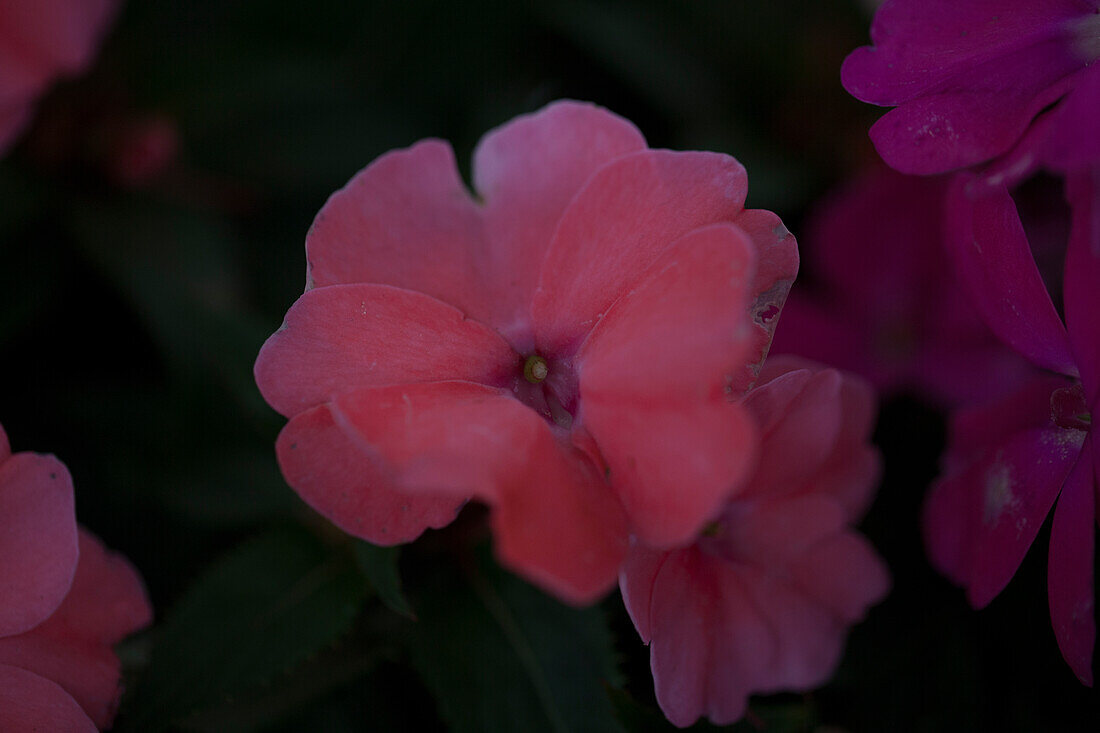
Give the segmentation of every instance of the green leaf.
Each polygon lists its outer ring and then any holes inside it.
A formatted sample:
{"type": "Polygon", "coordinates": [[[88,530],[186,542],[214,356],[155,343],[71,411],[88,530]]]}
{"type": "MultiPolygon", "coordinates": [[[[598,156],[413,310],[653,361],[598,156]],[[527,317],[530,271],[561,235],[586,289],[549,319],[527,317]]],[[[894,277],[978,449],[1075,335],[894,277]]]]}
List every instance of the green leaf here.
{"type": "Polygon", "coordinates": [[[358,541],[355,545],[355,557],[359,568],[384,605],[402,616],[415,620],[416,616],[402,589],[398,563],[400,549],[396,547],[380,547],[364,541],[358,541]]]}
{"type": "Polygon", "coordinates": [[[331,551],[301,528],[276,529],[243,544],[209,569],[179,601],[160,630],[152,648],[150,664],[136,690],[125,723],[130,730],[155,731],[206,707],[213,707],[287,672],[332,644],[352,626],[366,588],[350,557],[331,551]]]}
{"type": "Polygon", "coordinates": [[[576,609],[565,606],[484,559],[458,571],[451,567],[431,579],[416,604],[421,621],[413,628],[410,643],[412,662],[436,698],[442,718],[457,732],[522,731],[526,733],[576,731],[622,731],[603,686],[618,683],[611,638],[601,609],[576,609]]]}

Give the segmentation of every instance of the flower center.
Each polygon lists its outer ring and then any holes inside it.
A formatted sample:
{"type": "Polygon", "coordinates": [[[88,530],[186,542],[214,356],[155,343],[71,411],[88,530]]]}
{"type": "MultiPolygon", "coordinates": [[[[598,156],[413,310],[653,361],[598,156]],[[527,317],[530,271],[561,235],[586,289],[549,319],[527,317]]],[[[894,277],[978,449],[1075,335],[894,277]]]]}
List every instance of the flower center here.
{"type": "Polygon", "coordinates": [[[1080,382],[1076,384],[1055,390],[1051,396],[1051,413],[1053,422],[1058,426],[1064,428],[1082,430],[1088,430],[1091,425],[1091,418],[1086,401],[1083,388],[1080,382]]]}
{"type": "Polygon", "coordinates": [[[524,377],[527,381],[533,384],[540,384],[545,380],[549,372],[549,367],[547,361],[542,357],[536,354],[532,354],[527,359],[524,365],[523,371],[524,377]]]}
{"type": "Polygon", "coordinates": [[[524,359],[521,374],[517,374],[513,379],[512,389],[516,398],[537,412],[553,425],[567,430],[571,430],[577,404],[577,380],[570,363],[561,360],[551,359],[533,352],[524,359]]]}

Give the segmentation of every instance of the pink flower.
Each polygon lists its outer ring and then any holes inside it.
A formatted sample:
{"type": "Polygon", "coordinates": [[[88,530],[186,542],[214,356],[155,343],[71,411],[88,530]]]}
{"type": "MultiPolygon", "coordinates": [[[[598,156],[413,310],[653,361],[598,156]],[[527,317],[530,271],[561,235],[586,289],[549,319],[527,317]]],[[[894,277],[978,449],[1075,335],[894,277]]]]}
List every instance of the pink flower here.
{"type": "Polygon", "coordinates": [[[1028,364],[998,341],[981,320],[955,279],[944,245],[943,219],[948,180],[907,176],[882,168],[869,172],[825,202],[802,239],[804,258],[808,257],[817,288],[794,288],[785,306],[772,350],[797,354],[863,375],[882,391],[912,389],[946,405],[991,398],[1007,391],[1030,371],[1028,364]]]}
{"type": "Polygon", "coordinates": [[[846,60],[841,72],[845,88],[858,99],[882,106],[898,106],[872,126],[871,136],[884,160],[901,172],[923,174],[935,173],[979,164],[1008,152],[1049,105],[1059,104],[1041,118],[1056,123],[1057,130],[1050,136],[1050,157],[1080,154],[1087,148],[1094,158],[1100,151],[1100,136],[1095,135],[1095,116],[1080,116],[1081,108],[1096,109],[1100,97],[1100,65],[1093,64],[1100,56],[1100,1],[1089,0],[887,0],[877,12],[871,28],[872,45],[855,50],[846,60]]]}
{"type": "Polygon", "coordinates": [[[80,74],[89,63],[101,38],[110,24],[119,5],[119,0],[8,0],[0,5],[0,155],[12,143],[32,114],[34,102],[58,76],[80,74]]]}
{"type": "Polygon", "coordinates": [[[984,607],[1008,584],[1056,499],[1049,556],[1048,592],[1054,631],[1064,658],[1084,684],[1092,684],[1091,658],[1095,640],[1093,576],[1095,494],[1100,486],[1100,450],[1096,449],[1093,419],[1100,406],[1100,214],[1100,166],[1072,172],[1067,179],[1067,194],[1073,214],[1064,275],[1064,325],[1039,275],[1012,199],[1003,183],[990,185],[988,179],[959,176],[950,212],[953,253],[964,280],[988,325],[1005,341],[1038,366],[1066,376],[1032,382],[1001,403],[961,413],[955,418],[945,474],[931,493],[925,511],[926,542],[935,565],[965,588],[973,606],[984,607]]]}
{"type": "Polygon", "coordinates": [[[54,457],[28,453],[11,454],[5,433],[0,427],[0,731],[90,731],[110,727],[121,694],[120,665],[111,646],[151,622],[151,610],[138,574],[123,557],[107,551],[96,537],[77,527],[74,515],[72,482],[66,467],[54,457]]]}
{"type": "Polygon", "coordinates": [[[743,208],[747,184],[743,167],[725,154],[650,150],[634,125],[595,106],[562,101],[489,132],[473,154],[474,198],[464,189],[447,144],[431,140],[385,155],[363,170],[322,208],[307,237],[308,287],[258,356],[255,378],[267,402],[291,420],[278,438],[277,453],[285,477],[309,504],[350,533],[384,545],[412,540],[428,527],[445,526],[470,496],[491,506],[497,553],[505,563],[570,602],[589,602],[613,585],[631,532],[659,548],[684,543],[715,515],[752,460],[756,432],[744,410],[728,402],[754,379],[797,266],[795,242],[774,214],[743,208]]]}
{"type": "Polygon", "coordinates": [[[879,454],[867,443],[874,417],[874,395],[860,379],[789,358],[770,358],[759,383],[742,401],[761,431],[760,459],[751,476],[728,501],[720,517],[695,542],[678,549],[660,551],[635,542],[619,579],[624,601],[642,639],[649,643],[657,700],[671,722],[685,727],[704,714],[717,724],[729,724],[744,715],[749,694],[811,689],[825,682],[838,664],[847,629],[888,592],[888,571],[868,543],[852,528],[870,504],[879,474],[879,454]]]}

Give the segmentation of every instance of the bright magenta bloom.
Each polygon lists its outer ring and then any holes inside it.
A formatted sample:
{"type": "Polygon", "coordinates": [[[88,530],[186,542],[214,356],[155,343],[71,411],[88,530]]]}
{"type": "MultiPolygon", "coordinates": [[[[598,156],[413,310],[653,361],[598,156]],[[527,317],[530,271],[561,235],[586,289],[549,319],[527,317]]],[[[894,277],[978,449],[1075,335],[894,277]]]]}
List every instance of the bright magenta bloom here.
{"type": "Polygon", "coordinates": [[[690,545],[669,551],[634,543],[620,579],[624,601],[642,639],[649,643],[657,699],[668,719],[685,727],[704,714],[717,724],[731,723],[744,715],[749,694],[811,689],[827,681],[839,660],[847,629],[888,592],[888,571],[867,542],[851,528],[870,504],[879,474],[879,457],[868,441],[875,410],[873,393],[861,379],[796,360],[772,357],[759,382],[742,401],[762,433],[760,459],[751,476],[728,501],[718,520],[690,545]]]}
{"type": "Polygon", "coordinates": [[[58,76],[80,74],[89,63],[101,38],[120,4],[119,0],[5,0],[0,6],[0,155],[12,143],[32,114],[34,102],[58,76]]]}
{"type": "Polygon", "coordinates": [[[945,406],[993,398],[1007,392],[1032,371],[1026,361],[1004,346],[984,324],[955,277],[944,244],[943,222],[948,179],[901,175],[884,167],[866,174],[825,201],[802,238],[802,256],[811,262],[817,288],[795,286],[785,306],[772,350],[797,354],[863,375],[882,391],[913,390],[945,406]]]}
{"type": "Polygon", "coordinates": [[[256,366],[256,380],[268,403],[290,419],[276,447],[285,477],[306,501],[346,531],[383,545],[412,540],[427,527],[445,526],[470,496],[491,505],[498,554],[507,564],[573,603],[591,601],[613,585],[631,533],[660,548],[687,542],[716,514],[753,459],[756,432],[745,411],[728,400],[753,381],[798,264],[795,242],[775,215],[743,208],[747,185],[744,168],[725,154],[650,150],[633,124],[592,105],[561,101],[488,133],[473,155],[474,198],[464,189],[447,144],[431,140],[385,155],[363,170],[321,210],[307,238],[308,288],[261,351],[256,366]]]}
{"type": "Polygon", "coordinates": [[[120,665],[111,646],[151,622],[151,609],[138,573],[124,558],[106,550],[96,537],[77,527],[74,516],[72,482],[66,467],[54,457],[28,453],[11,454],[5,433],[0,427],[0,731],[90,731],[110,727],[121,694],[120,665]]]}

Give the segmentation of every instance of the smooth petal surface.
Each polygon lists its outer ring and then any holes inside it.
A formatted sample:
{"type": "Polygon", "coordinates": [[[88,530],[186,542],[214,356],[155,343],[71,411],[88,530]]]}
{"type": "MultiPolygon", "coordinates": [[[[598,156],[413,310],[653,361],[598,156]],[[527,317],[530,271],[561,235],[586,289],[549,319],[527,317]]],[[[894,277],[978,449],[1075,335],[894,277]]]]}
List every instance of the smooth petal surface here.
{"type": "Polygon", "coordinates": [[[473,155],[473,182],[484,203],[485,233],[490,243],[492,273],[488,279],[496,297],[495,306],[500,315],[495,322],[506,334],[529,328],[529,309],[541,266],[563,211],[592,174],[602,165],[628,153],[645,149],[645,139],[632,123],[593,104],[560,100],[533,114],[521,116],[484,135],[473,155]]]}
{"type": "Polygon", "coordinates": [[[112,647],[128,635],[152,622],[152,610],[137,572],[122,556],[107,551],[97,538],[82,530],[80,534],[80,561],[70,592],[60,607],[47,621],[25,634],[0,639],[0,663],[21,667],[57,683],[78,703],[99,728],[110,728],[122,692],[120,663],[112,647]]]}
{"type": "Polygon", "coordinates": [[[444,141],[426,140],[404,150],[391,151],[375,160],[328,200],[317,216],[305,240],[308,265],[307,288],[337,284],[378,283],[423,292],[456,307],[473,317],[490,323],[492,312],[485,281],[487,256],[481,212],[461,181],[450,146],[444,141]]]}
{"type": "Polygon", "coordinates": [[[77,565],[79,553],[71,477],[64,465],[54,457],[27,453],[20,453],[9,457],[0,466],[0,637],[22,633],[42,622],[56,610],[69,591],[77,565]]]}
{"type": "Polygon", "coordinates": [[[1048,572],[1048,593],[1051,617],[1056,638],[1063,657],[1083,684],[1093,686],[1092,659],[1096,636],[1093,578],[1095,499],[1092,447],[1087,440],[1078,460],[1066,481],[1055,511],[1051,532],[1048,572]]]}
{"type": "Polygon", "coordinates": [[[547,355],[560,356],[575,349],[616,300],[627,292],[674,241],[691,231],[709,224],[734,221],[742,211],[748,184],[744,168],[731,157],[713,153],[647,150],[620,157],[597,171],[566,208],[544,262],[531,309],[537,350],[547,355]]]}
{"type": "Polygon", "coordinates": [[[287,482],[307,504],[348,533],[378,545],[391,545],[413,541],[427,528],[440,528],[452,522],[465,502],[463,497],[444,496],[440,497],[411,494],[400,489],[393,475],[337,426],[327,405],[320,405],[297,415],[285,426],[276,443],[276,451],[281,469],[287,482]]]}
{"type": "Polygon", "coordinates": [[[26,670],[0,663],[0,731],[35,731],[65,733],[97,733],[97,728],[71,696],[55,683],[26,670]]]}
{"type": "Polygon", "coordinates": [[[255,370],[256,381],[267,402],[286,417],[331,400],[334,396],[357,388],[446,379],[464,379],[493,384],[507,384],[519,367],[518,357],[494,331],[474,320],[467,319],[463,313],[427,295],[382,285],[357,284],[326,287],[308,291],[290,308],[283,327],[267,340],[257,359],[255,370]]]}
{"type": "Polygon", "coordinates": [[[363,390],[341,396],[334,406],[337,423],[357,439],[362,450],[374,455],[406,489],[449,496],[477,496],[492,507],[498,554],[505,563],[570,603],[590,603],[612,587],[626,550],[626,531],[620,508],[594,468],[578,451],[554,434],[547,423],[504,391],[466,382],[442,382],[363,390]]]}
{"type": "Polygon", "coordinates": [[[1065,265],[1064,292],[1066,325],[1072,349],[1089,403],[1095,413],[1100,406],[1100,166],[1093,166],[1067,178],[1067,193],[1072,209],[1072,227],[1065,265]]]}
{"type": "Polygon", "coordinates": [[[726,400],[727,387],[746,359],[752,336],[745,303],[752,276],[752,245],[738,228],[728,225],[717,225],[692,232],[666,251],[641,281],[609,310],[582,347],[577,359],[582,405],[580,420],[597,442],[610,471],[611,482],[624,505],[634,532],[648,544],[664,548],[688,541],[718,509],[749,467],[755,442],[753,426],[739,408],[726,400]]]}
{"type": "Polygon", "coordinates": [[[962,173],[952,184],[948,199],[948,247],[964,287],[968,289],[973,304],[990,328],[1007,344],[1039,366],[1072,376],[1078,375],[1065,329],[1051,301],[1037,269],[1013,200],[1003,184],[995,185],[962,173]]]}
{"type": "Polygon", "coordinates": [[[1051,113],[1051,132],[1041,147],[1040,154],[1045,164],[1058,170],[1066,172],[1086,166],[1100,165],[1100,137],[1096,133],[1094,121],[1100,116],[1100,67],[1094,63],[1075,79],[1075,86],[1051,113]]]}

